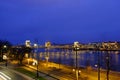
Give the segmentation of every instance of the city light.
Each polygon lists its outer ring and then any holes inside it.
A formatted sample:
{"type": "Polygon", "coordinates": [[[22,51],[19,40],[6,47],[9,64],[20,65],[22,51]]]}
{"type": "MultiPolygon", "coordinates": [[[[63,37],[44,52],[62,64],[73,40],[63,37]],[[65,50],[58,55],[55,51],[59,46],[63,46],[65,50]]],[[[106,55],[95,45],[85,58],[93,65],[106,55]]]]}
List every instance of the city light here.
{"type": "Polygon", "coordinates": [[[31,45],[30,40],[26,40],[25,43],[26,47],[31,47],[31,45]]]}
{"type": "Polygon", "coordinates": [[[2,47],[7,48],[7,46],[5,45],[2,47]]]}

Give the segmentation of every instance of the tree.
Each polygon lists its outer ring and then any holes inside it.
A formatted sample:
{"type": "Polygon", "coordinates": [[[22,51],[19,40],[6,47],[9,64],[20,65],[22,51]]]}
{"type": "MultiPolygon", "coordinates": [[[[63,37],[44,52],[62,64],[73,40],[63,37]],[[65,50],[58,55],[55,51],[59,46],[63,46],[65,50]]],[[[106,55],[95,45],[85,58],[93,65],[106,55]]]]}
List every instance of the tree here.
{"type": "Polygon", "coordinates": [[[3,59],[3,53],[6,53],[6,55],[9,55],[12,45],[9,41],[5,40],[0,40],[0,61],[4,60],[3,59]]]}
{"type": "Polygon", "coordinates": [[[33,50],[32,49],[31,47],[27,47],[24,45],[19,45],[13,48],[12,49],[12,55],[14,55],[14,57],[13,58],[19,61],[19,64],[22,65],[22,62],[25,56],[25,53],[29,53],[33,50]]]}

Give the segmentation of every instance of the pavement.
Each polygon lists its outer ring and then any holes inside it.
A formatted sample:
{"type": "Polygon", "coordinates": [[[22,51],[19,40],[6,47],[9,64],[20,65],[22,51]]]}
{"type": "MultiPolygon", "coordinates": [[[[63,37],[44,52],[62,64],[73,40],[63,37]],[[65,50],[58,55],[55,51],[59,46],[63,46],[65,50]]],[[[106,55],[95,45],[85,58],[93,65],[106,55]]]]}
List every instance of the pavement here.
{"type": "MultiPolygon", "coordinates": [[[[39,70],[40,72],[53,77],[57,79],[58,80],[76,80],[76,77],[75,72],[71,71],[72,70],[68,71],[70,70],[61,69],[54,67],[49,67],[41,65],[39,65],[39,70]]],[[[32,69],[36,70],[36,66],[29,65],[25,65],[28,67],[32,69]]],[[[86,79],[86,75],[85,77],[81,76],[79,76],[79,80],[85,80],[86,79]]],[[[48,80],[49,80],[49,79],[48,78],[48,80]]],[[[52,80],[53,80],[53,79],[52,78],[52,80]]]]}
{"type": "MultiPolygon", "coordinates": [[[[38,71],[39,76],[43,77],[47,80],[60,80],[56,78],[45,73],[38,71]]],[[[25,65],[27,66],[23,66],[22,68],[27,69],[25,70],[31,71],[37,74],[36,68],[32,67],[25,65]]]]}
{"type": "MultiPolygon", "coordinates": [[[[76,76],[75,72],[72,71],[73,67],[68,66],[54,63],[49,62],[47,63],[43,62],[39,62],[39,64],[38,68],[39,74],[38,72],[39,76],[43,77],[47,80],[76,80],[76,76]]],[[[97,69],[87,69],[81,68],[80,71],[81,69],[81,73],[79,75],[79,80],[98,80],[98,74],[97,69]]],[[[10,64],[6,67],[11,70],[13,71],[11,72],[14,72],[26,78],[26,80],[36,80],[34,79],[33,79],[27,76],[12,69],[13,68],[17,66],[12,64],[14,64],[18,63],[16,61],[12,61],[12,62],[11,64],[13,65],[10,65],[10,64]]],[[[110,72],[109,76],[110,80],[120,80],[120,75],[119,77],[120,73],[119,72],[115,72],[111,71],[110,72]]],[[[26,69],[35,73],[37,72],[36,70],[37,68],[35,64],[34,66],[31,64],[27,64],[27,61],[26,63],[23,63],[27,65],[21,67],[25,69],[26,69]]],[[[106,80],[106,70],[102,70],[101,68],[100,75],[100,80],[106,80]]]]}
{"type": "MultiPolygon", "coordinates": [[[[56,78],[59,80],[76,80],[76,76],[75,72],[72,71],[73,67],[68,66],[64,65],[60,65],[55,63],[48,62],[50,63],[40,62],[39,63],[39,71],[43,73],[47,74],[56,78]]],[[[90,68],[86,69],[84,68],[80,68],[81,72],[79,76],[79,80],[98,80],[98,75],[97,68],[95,69],[90,68]]],[[[120,73],[118,72],[116,72],[110,71],[109,78],[109,80],[120,80],[120,75],[119,77],[120,73]]],[[[100,73],[100,80],[106,80],[106,70],[102,70],[101,68],[100,73]]],[[[25,65],[28,67],[36,70],[36,66],[30,65],[25,65]]]]}

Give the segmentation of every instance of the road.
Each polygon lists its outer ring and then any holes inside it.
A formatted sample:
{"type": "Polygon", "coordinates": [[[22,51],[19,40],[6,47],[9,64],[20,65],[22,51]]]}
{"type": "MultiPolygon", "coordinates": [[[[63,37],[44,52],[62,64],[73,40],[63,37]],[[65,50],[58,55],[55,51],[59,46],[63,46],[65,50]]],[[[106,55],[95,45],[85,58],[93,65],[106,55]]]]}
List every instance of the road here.
{"type": "Polygon", "coordinates": [[[0,80],[30,80],[24,76],[21,75],[17,73],[13,70],[11,68],[10,69],[8,65],[7,68],[4,64],[0,64],[0,80]]]}

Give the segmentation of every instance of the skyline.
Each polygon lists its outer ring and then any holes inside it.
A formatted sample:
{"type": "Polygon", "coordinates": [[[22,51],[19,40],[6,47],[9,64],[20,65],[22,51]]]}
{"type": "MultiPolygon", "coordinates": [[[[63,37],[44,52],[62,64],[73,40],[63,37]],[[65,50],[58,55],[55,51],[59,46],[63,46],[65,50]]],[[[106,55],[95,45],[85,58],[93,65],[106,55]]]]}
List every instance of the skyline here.
{"type": "Polygon", "coordinates": [[[74,41],[78,41],[84,43],[90,42],[115,41],[120,41],[119,31],[120,29],[120,13],[119,9],[120,7],[119,3],[120,1],[118,0],[115,1],[111,0],[112,1],[106,0],[97,1],[95,0],[85,0],[87,1],[82,0],[78,0],[74,1],[70,0],[48,0],[44,1],[44,0],[39,1],[39,0],[34,1],[30,0],[25,0],[17,1],[11,0],[13,1],[5,0],[1,0],[0,3],[0,27],[1,25],[0,34],[0,39],[5,39],[15,44],[20,43],[24,43],[25,40],[29,40],[33,41],[38,38],[39,43],[44,44],[44,42],[49,41],[59,43],[73,43],[74,41]]]}

